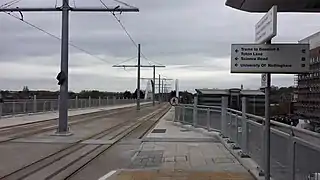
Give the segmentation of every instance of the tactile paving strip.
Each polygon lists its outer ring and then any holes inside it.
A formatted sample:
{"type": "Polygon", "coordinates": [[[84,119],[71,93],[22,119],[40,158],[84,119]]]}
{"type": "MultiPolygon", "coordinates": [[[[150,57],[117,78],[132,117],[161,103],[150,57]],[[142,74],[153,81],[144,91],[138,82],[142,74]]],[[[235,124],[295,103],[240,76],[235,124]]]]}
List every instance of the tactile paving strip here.
{"type": "Polygon", "coordinates": [[[159,170],[121,170],[106,179],[107,180],[254,180],[254,178],[248,174],[244,173],[219,172],[208,172],[186,171],[181,171],[159,170]]]}

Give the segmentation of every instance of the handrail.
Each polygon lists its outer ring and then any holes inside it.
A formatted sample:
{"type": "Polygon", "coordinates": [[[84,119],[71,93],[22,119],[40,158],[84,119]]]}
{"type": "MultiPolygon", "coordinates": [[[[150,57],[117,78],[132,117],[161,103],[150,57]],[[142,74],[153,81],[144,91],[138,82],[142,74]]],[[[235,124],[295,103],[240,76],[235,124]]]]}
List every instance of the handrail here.
{"type": "Polygon", "coordinates": [[[239,114],[243,115],[242,114],[242,112],[241,111],[229,108],[227,108],[227,111],[233,112],[239,114]]]}
{"type": "MultiPolygon", "coordinates": [[[[297,132],[304,133],[311,136],[316,138],[320,138],[320,134],[315,132],[310,131],[305,129],[302,129],[292,126],[279,122],[272,120],[269,122],[273,125],[275,125],[284,128],[288,130],[293,130],[297,132]]],[[[265,121],[265,118],[263,117],[248,113],[245,114],[247,118],[252,118],[258,120],[265,121]]],[[[197,108],[201,109],[203,108],[221,109],[221,107],[217,106],[211,106],[201,105],[197,105],[197,108]]],[[[227,108],[227,110],[233,113],[235,113],[239,115],[242,115],[242,113],[241,111],[230,108],[227,108]]],[[[181,104],[178,106],[184,106],[190,108],[194,107],[193,106],[193,104],[181,104]]],[[[206,109],[202,109],[204,110],[206,109]]]]}
{"type": "MultiPolygon", "coordinates": [[[[265,118],[260,116],[248,113],[242,113],[242,111],[224,107],[197,105],[196,107],[192,104],[179,105],[182,107],[182,111],[176,111],[175,118],[179,122],[197,127],[205,128],[210,131],[212,129],[216,128],[223,136],[228,138],[229,142],[233,143],[233,148],[241,148],[241,157],[250,156],[257,164],[263,172],[263,162],[261,162],[263,154],[263,126],[265,118]],[[187,113],[183,109],[183,107],[194,111],[191,113],[187,113]],[[216,111],[216,115],[211,116],[210,111],[216,111]],[[206,110],[207,111],[206,116],[201,111],[206,110]],[[215,110],[211,108],[217,108],[221,110],[215,110]],[[261,147],[258,150],[255,146],[261,147]],[[241,127],[241,132],[239,132],[239,127],[241,127]],[[197,115],[201,112],[201,116],[197,115]],[[230,117],[238,117],[236,118],[228,118],[230,117]]],[[[271,128],[271,134],[277,143],[280,139],[280,144],[274,145],[275,150],[270,154],[273,155],[280,147],[280,152],[285,153],[278,156],[278,154],[273,157],[279,164],[284,171],[281,175],[274,173],[273,176],[278,179],[293,179],[298,172],[299,175],[308,175],[310,171],[314,171],[315,168],[311,166],[307,167],[301,166],[299,162],[303,161],[305,158],[313,163],[318,168],[317,162],[311,160],[319,158],[320,148],[320,134],[318,133],[299,128],[272,120],[269,122],[273,125],[271,128]],[[299,146],[303,146],[305,148],[299,148],[299,146]],[[298,167],[299,173],[297,170],[298,167]]],[[[271,173],[275,172],[277,167],[271,167],[271,173]]]]}
{"type": "MultiPolygon", "coordinates": [[[[221,109],[221,107],[219,106],[214,106],[200,105],[195,106],[198,108],[204,108],[217,109],[221,109]]],[[[194,105],[192,104],[179,104],[179,106],[194,107],[194,105]]]]}
{"type": "MultiPolygon", "coordinates": [[[[274,125],[284,128],[288,130],[292,130],[291,129],[298,132],[304,133],[311,136],[318,138],[320,138],[320,134],[315,132],[310,131],[305,129],[301,129],[294,126],[292,126],[279,122],[271,120],[270,122],[273,126],[274,125]]],[[[251,114],[246,113],[247,117],[256,118],[254,119],[265,121],[265,118],[260,116],[258,116],[251,114]]]]}

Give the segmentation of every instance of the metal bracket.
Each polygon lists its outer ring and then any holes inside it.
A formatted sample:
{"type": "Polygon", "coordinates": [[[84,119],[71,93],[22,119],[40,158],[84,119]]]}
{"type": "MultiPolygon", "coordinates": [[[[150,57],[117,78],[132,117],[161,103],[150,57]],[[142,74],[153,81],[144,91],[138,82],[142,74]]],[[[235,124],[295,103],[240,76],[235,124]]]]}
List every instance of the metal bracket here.
{"type": "Polygon", "coordinates": [[[242,158],[250,158],[250,156],[242,151],[241,151],[237,153],[239,154],[238,155],[242,158]]]}

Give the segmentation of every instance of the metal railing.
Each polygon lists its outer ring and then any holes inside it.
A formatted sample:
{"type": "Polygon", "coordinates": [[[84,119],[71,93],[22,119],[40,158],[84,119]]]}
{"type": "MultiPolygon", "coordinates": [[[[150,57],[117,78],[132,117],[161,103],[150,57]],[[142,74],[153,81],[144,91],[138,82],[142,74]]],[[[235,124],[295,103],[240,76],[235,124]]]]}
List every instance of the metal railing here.
{"type": "Polygon", "coordinates": [[[184,104],[186,105],[180,105],[175,107],[175,121],[178,121],[184,124],[192,125],[196,127],[205,128],[210,131],[220,131],[221,123],[221,107],[211,106],[203,106],[197,105],[199,106],[190,105],[184,104]]]}
{"type": "MultiPolygon", "coordinates": [[[[264,157],[264,139],[263,135],[264,123],[264,117],[262,117],[246,113],[245,112],[246,105],[243,103],[243,110],[239,111],[228,108],[222,102],[222,107],[201,106],[191,105],[180,105],[175,108],[175,121],[203,128],[212,131],[212,130],[219,131],[224,138],[228,138],[228,143],[232,143],[232,146],[235,150],[241,148],[241,157],[244,158],[251,157],[257,164],[261,172],[260,175],[263,175],[264,157]]],[[[275,121],[271,121],[271,155],[270,159],[271,163],[271,175],[274,180],[320,180],[320,134],[281,123],[275,121]]],[[[242,102],[246,102],[245,98],[242,102]]]]}
{"type": "MultiPolygon", "coordinates": [[[[6,102],[0,103],[0,118],[3,117],[8,117],[18,115],[49,112],[57,111],[58,109],[58,100],[52,99],[28,99],[26,100],[17,100],[9,102],[6,102]]],[[[104,99],[100,98],[98,99],[94,99],[88,98],[90,99],[70,99],[68,105],[69,103],[69,109],[78,109],[93,108],[107,106],[126,104],[135,103],[137,99],[118,99],[114,98],[104,99]]],[[[143,102],[146,100],[140,100],[143,102]]]]}

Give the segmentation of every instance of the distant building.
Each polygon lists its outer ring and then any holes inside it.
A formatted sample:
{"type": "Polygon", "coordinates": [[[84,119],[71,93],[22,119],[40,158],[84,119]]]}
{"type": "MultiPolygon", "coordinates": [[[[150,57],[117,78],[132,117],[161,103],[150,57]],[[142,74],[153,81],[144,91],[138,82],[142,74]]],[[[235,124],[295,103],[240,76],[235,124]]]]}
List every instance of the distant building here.
{"type": "Polygon", "coordinates": [[[221,101],[223,96],[224,96],[228,97],[229,101],[228,103],[228,107],[233,109],[240,110],[242,109],[242,105],[241,98],[243,97],[247,97],[247,112],[253,114],[260,115],[264,115],[264,107],[265,97],[264,93],[259,90],[246,90],[235,88],[231,88],[233,89],[196,89],[197,95],[197,100],[199,105],[216,106],[221,106],[221,101]]]}
{"type": "Polygon", "coordinates": [[[310,69],[309,73],[305,74],[300,74],[295,77],[296,82],[295,101],[294,107],[295,105],[295,114],[301,117],[301,118],[308,119],[311,123],[320,126],[320,57],[320,32],[318,32],[298,42],[301,43],[310,43],[310,69]]]}
{"type": "Polygon", "coordinates": [[[243,97],[243,96],[247,97],[247,111],[248,113],[257,115],[264,116],[265,112],[265,96],[264,92],[263,92],[259,90],[243,90],[240,92],[240,96],[243,97]]]}
{"type": "Polygon", "coordinates": [[[197,97],[197,102],[199,105],[216,106],[221,106],[221,101],[223,96],[229,96],[229,94],[227,90],[221,89],[196,89],[197,97]]]}

